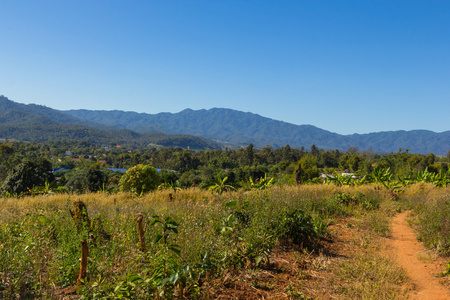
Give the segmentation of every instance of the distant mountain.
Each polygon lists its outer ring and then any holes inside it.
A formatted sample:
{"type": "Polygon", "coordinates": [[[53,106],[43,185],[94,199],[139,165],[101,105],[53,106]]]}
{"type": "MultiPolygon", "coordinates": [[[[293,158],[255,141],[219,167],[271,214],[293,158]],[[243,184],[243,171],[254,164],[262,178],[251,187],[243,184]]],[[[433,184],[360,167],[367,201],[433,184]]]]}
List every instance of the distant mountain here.
{"type": "Polygon", "coordinates": [[[84,140],[99,144],[108,145],[112,143],[136,147],[144,147],[150,144],[171,147],[175,146],[194,149],[219,149],[221,145],[205,138],[196,136],[179,134],[170,135],[159,132],[151,131],[142,132],[138,133],[128,129],[118,127],[114,127],[78,118],[65,113],[44,106],[32,104],[27,105],[14,102],[3,96],[0,96],[0,138],[13,139],[36,142],[51,140],[69,139],[80,140],[84,140]]]}
{"type": "Polygon", "coordinates": [[[280,147],[288,144],[293,147],[309,149],[313,144],[322,149],[333,149],[346,150],[350,147],[356,147],[360,150],[371,150],[377,152],[397,152],[399,148],[408,149],[413,153],[425,153],[446,154],[450,149],[450,131],[439,133],[423,130],[382,132],[366,134],[340,135],[309,125],[296,125],[263,117],[252,113],[247,113],[229,109],[215,108],[207,110],[195,110],[187,109],[175,114],[169,113],[148,114],[132,112],[116,111],[71,110],[65,112],[77,118],[119,128],[124,128],[138,132],[157,131],[173,134],[186,134],[206,137],[230,145],[247,145],[251,143],[258,147],[269,145],[273,147],[280,147]]]}
{"type": "Polygon", "coordinates": [[[258,147],[271,146],[275,148],[287,145],[297,148],[304,147],[308,149],[313,145],[323,149],[333,149],[346,150],[350,147],[356,147],[360,150],[371,150],[375,152],[397,152],[400,148],[409,150],[413,153],[432,153],[444,155],[450,150],[450,131],[439,133],[423,130],[382,132],[366,134],[340,135],[309,125],[296,125],[263,117],[256,114],[228,109],[219,108],[196,110],[187,109],[175,114],[167,113],[150,114],[119,111],[102,111],[80,110],[60,111],[40,105],[31,104],[27,105],[14,102],[0,95],[0,138],[12,138],[33,141],[43,141],[53,139],[77,139],[100,143],[116,143],[140,147],[152,144],[197,149],[246,146],[251,143],[258,147]]]}
{"type": "Polygon", "coordinates": [[[262,117],[255,114],[228,109],[213,108],[209,110],[196,110],[187,109],[175,114],[167,113],[151,114],[117,111],[105,111],[71,110],[66,112],[78,118],[119,128],[125,128],[139,132],[154,131],[160,131],[166,133],[190,134],[205,137],[227,143],[238,145],[247,145],[251,143],[260,147],[267,145],[279,147],[289,144],[294,147],[309,146],[313,144],[320,148],[328,148],[329,144],[340,144],[345,143],[345,139],[340,135],[326,131],[310,125],[295,125],[262,117]]]}
{"type": "Polygon", "coordinates": [[[97,124],[71,116],[67,114],[42,105],[17,103],[10,100],[4,96],[0,96],[0,123],[16,123],[24,125],[24,123],[28,125],[47,123],[48,124],[74,124],[95,127],[99,129],[109,129],[104,125],[99,123],[97,124]]]}

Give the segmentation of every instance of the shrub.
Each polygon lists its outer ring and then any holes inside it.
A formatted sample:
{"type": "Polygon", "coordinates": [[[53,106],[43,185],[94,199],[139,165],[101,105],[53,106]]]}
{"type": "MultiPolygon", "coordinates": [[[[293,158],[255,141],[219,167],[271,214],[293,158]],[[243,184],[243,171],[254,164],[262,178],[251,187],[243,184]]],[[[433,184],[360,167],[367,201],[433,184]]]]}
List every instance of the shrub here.
{"type": "Polygon", "coordinates": [[[131,168],[124,174],[120,180],[119,184],[121,191],[125,191],[132,192],[139,195],[154,190],[159,186],[160,180],[159,176],[154,168],[148,165],[139,164],[131,168]]]}
{"type": "Polygon", "coordinates": [[[72,176],[69,177],[68,181],[65,186],[72,191],[81,192],[88,191],[92,192],[96,192],[101,189],[106,182],[106,177],[102,171],[94,169],[90,169],[88,170],[83,170],[75,172],[72,176]]]}
{"type": "Polygon", "coordinates": [[[300,210],[294,209],[295,210],[286,213],[282,221],[282,226],[285,231],[283,236],[286,238],[292,239],[293,242],[299,244],[310,241],[318,236],[311,216],[300,210]]]}
{"type": "Polygon", "coordinates": [[[36,159],[28,160],[17,165],[9,176],[5,180],[1,188],[2,192],[6,192],[12,194],[20,194],[25,193],[32,189],[35,186],[43,186],[46,181],[50,182],[54,181],[54,177],[52,171],[52,167],[51,162],[46,159],[42,158],[38,158],[36,159]]]}

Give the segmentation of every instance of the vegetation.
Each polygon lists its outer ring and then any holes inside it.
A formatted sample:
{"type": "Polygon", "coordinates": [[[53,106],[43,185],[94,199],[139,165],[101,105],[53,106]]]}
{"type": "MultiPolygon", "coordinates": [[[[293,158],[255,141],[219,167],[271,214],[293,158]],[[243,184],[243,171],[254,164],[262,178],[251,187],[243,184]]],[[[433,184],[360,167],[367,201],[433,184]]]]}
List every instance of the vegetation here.
{"type": "Polygon", "coordinates": [[[277,149],[287,144],[295,148],[316,146],[325,149],[337,149],[344,151],[350,147],[358,147],[362,149],[371,149],[376,152],[394,152],[407,145],[413,153],[433,153],[443,155],[448,151],[450,131],[439,133],[424,130],[384,132],[365,134],[340,135],[309,125],[296,125],[270,119],[254,114],[219,108],[195,111],[188,109],[176,114],[162,113],[151,115],[143,113],[116,111],[93,111],[85,110],[59,111],[43,106],[33,104],[27,105],[13,102],[0,94],[0,126],[1,138],[40,142],[59,139],[70,139],[87,141],[101,145],[112,143],[124,146],[141,148],[150,144],[168,147],[180,147],[201,150],[227,147],[234,148],[252,143],[259,149],[268,145],[277,149]],[[166,133],[178,133],[173,135],[166,133]]]}
{"type": "Polygon", "coordinates": [[[139,164],[127,170],[121,178],[119,184],[121,191],[130,192],[135,193],[133,194],[141,195],[150,191],[154,190],[158,187],[160,179],[156,171],[152,166],[139,164]]]}
{"type": "Polygon", "coordinates": [[[17,165],[5,180],[2,186],[1,185],[1,190],[3,193],[19,195],[30,191],[33,187],[38,186],[43,186],[47,182],[52,182],[54,178],[52,171],[52,167],[50,161],[44,158],[36,158],[27,160],[17,165]]]}
{"type": "Polygon", "coordinates": [[[60,195],[43,197],[7,198],[2,199],[1,213],[2,217],[0,236],[1,243],[0,260],[1,295],[19,295],[30,298],[53,297],[56,292],[51,286],[68,287],[76,285],[81,251],[80,242],[86,240],[89,247],[89,258],[87,266],[88,278],[82,278],[85,284],[80,286],[77,292],[87,298],[152,298],[157,295],[167,298],[186,296],[196,298],[205,293],[200,283],[222,276],[226,270],[245,268],[253,269],[269,264],[274,248],[278,245],[301,245],[307,249],[318,249],[321,238],[329,235],[327,224],[336,217],[346,215],[357,215],[364,211],[369,212],[374,208],[363,203],[383,201],[384,193],[370,188],[362,188],[347,190],[330,186],[319,188],[312,186],[301,188],[274,188],[248,194],[239,192],[226,192],[219,196],[206,191],[191,189],[177,192],[176,202],[167,202],[167,191],[155,192],[139,198],[127,193],[108,195],[103,193],[74,196],[60,195]],[[147,246],[142,249],[136,224],[137,215],[142,215],[145,229],[144,236],[147,246]],[[75,219],[74,213],[69,213],[73,205],[78,205],[75,199],[85,202],[87,210],[81,210],[80,215],[86,214],[86,218],[75,219]],[[345,197],[356,198],[353,203],[342,201],[345,197]],[[86,221],[81,227],[76,224],[86,221]]]}
{"type": "MultiPolygon", "coordinates": [[[[197,151],[179,148],[158,148],[150,146],[145,148],[131,148],[113,143],[101,146],[86,141],[60,140],[39,143],[3,141],[0,145],[0,180],[4,181],[8,175],[13,173],[13,169],[25,161],[40,158],[48,160],[54,169],[67,168],[55,174],[58,179],[55,186],[66,186],[70,178],[77,174],[78,188],[72,189],[74,191],[85,190],[96,191],[100,188],[119,191],[119,182],[121,175],[107,169],[116,168],[128,169],[139,164],[149,165],[160,170],[160,183],[168,184],[178,182],[180,187],[185,188],[195,185],[203,185],[225,178],[228,185],[249,188],[256,187],[255,183],[265,178],[273,184],[293,184],[296,171],[300,165],[302,183],[307,184],[327,181],[339,185],[357,185],[374,182],[394,191],[398,190],[397,186],[406,186],[417,181],[434,183],[439,186],[445,187],[448,183],[449,157],[438,157],[433,154],[424,155],[412,154],[407,151],[387,154],[377,154],[352,148],[345,152],[318,149],[315,145],[308,151],[292,148],[288,145],[277,149],[267,147],[260,149],[250,147],[233,150],[213,150],[197,151]],[[82,177],[89,177],[86,170],[102,170],[104,177],[96,187],[83,185],[82,177]]],[[[33,185],[26,188],[32,189],[33,185]]]]}
{"type": "Polygon", "coordinates": [[[34,142],[44,142],[50,140],[57,140],[66,139],[86,141],[99,145],[113,143],[133,147],[143,147],[149,144],[153,144],[170,147],[175,146],[194,149],[219,148],[219,144],[208,139],[189,135],[170,135],[154,131],[137,133],[127,129],[110,127],[100,124],[79,119],[63,112],[59,111],[43,106],[31,104],[29,105],[20,104],[9,100],[4,96],[0,96],[0,130],[1,134],[0,138],[9,139],[22,140],[34,142]]]}
{"type": "Polygon", "coordinates": [[[66,113],[84,120],[92,121],[111,126],[116,126],[140,132],[156,131],[163,132],[174,132],[207,137],[234,145],[247,145],[251,143],[260,148],[269,145],[276,148],[289,144],[293,147],[299,148],[304,146],[309,148],[314,144],[320,148],[345,150],[350,147],[356,147],[384,152],[396,151],[405,145],[411,145],[411,151],[417,153],[428,153],[445,154],[448,149],[448,142],[450,138],[450,131],[439,133],[424,130],[384,132],[365,134],[341,135],[334,133],[309,125],[296,125],[270,119],[255,114],[220,108],[214,108],[207,110],[195,110],[187,109],[176,114],[162,113],[152,115],[143,113],[116,111],[98,111],[76,110],[70,111],[66,113]]]}
{"type": "Polygon", "coordinates": [[[419,234],[419,239],[428,247],[436,250],[443,255],[450,256],[450,196],[449,189],[436,189],[432,183],[421,182],[412,186],[405,191],[404,198],[408,206],[412,208],[415,213],[415,217],[411,221],[416,228],[419,234]]]}
{"type": "MultiPolygon", "coordinates": [[[[298,254],[297,264],[315,268],[350,284],[329,291],[335,298],[385,298],[406,295],[400,287],[407,279],[394,263],[380,256],[376,240],[389,235],[389,216],[402,209],[412,208],[416,216],[412,221],[425,245],[447,256],[450,252],[450,213],[448,157],[411,154],[407,151],[382,155],[350,149],[346,152],[320,150],[315,146],[309,151],[289,147],[256,149],[251,145],[243,149],[194,151],[178,148],[154,148],[134,149],[110,145],[100,148],[95,144],[77,141],[56,141],[45,143],[5,142],[0,145],[0,169],[4,178],[0,203],[0,298],[54,298],[59,294],[76,293],[83,299],[140,299],[205,298],[217,296],[226,285],[216,285],[244,270],[253,274],[253,287],[261,287],[257,273],[274,267],[280,251],[290,251],[298,254]],[[327,258],[320,252],[334,251],[328,243],[336,238],[333,225],[343,225],[361,232],[354,242],[360,252],[353,260],[344,261],[332,268],[319,260],[327,258]],[[300,165],[302,184],[294,186],[296,171],[300,165]],[[51,173],[51,166],[64,170],[51,173]],[[129,169],[122,173],[111,168],[129,169]],[[313,252],[317,260],[310,261],[313,252]]],[[[306,297],[301,287],[290,284],[283,291],[291,297],[306,297]]],[[[297,270],[299,278],[306,284],[307,275],[297,270]]]]}

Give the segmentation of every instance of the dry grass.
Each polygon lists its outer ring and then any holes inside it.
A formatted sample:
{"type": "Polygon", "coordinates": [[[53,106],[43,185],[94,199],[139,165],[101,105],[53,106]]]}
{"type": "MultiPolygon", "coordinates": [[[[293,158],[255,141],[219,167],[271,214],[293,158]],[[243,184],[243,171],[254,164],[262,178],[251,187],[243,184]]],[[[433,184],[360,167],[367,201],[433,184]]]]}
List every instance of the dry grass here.
{"type": "MultiPolygon", "coordinates": [[[[0,198],[0,225],[16,224],[30,214],[42,215],[51,220],[51,226],[62,229],[57,233],[58,245],[46,240],[45,226],[36,227],[30,218],[23,228],[29,230],[29,236],[11,239],[8,243],[19,242],[40,251],[34,257],[26,257],[27,253],[17,248],[17,253],[24,256],[23,260],[16,260],[3,265],[13,272],[22,272],[37,262],[42,265],[42,269],[29,271],[30,276],[41,276],[41,282],[45,287],[70,283],[71,273],[62,274],[60,268],[77,269],[79,241],[68,211],[76,200],[86,203],[91,220],[101,219],[100,226],[113,237],[91,253],[91,264],[88,268],[92,280],[101,275],[111,286],[128,274],[138,273],[141,268],[142,256],[139,252],[139,238],[136,227],[136,217],[142,214],[147,225],[151,220],[153,214],[172,217],[180,223],[176,242],[181,247],[183,260],[195,264],[203,251],[212,253],[230,251],[230,241],[217,237],[217,226],[232,212],[224,205],[232,200],[239,203],[237,209],[245,209],[256,219],[242,237],[254,243],[282,212],[299,209],[333,224],[330,229],[331,235],[313,251],[306,251],[301,248],[279,248],[271,254],[270,264],[260,269],[254,267],[224,271],[219,278],[211,278],[203,290],[204,297],[229,299],[225,295],[236,295],[235,299],[261,299],[262,294],[267,299],[300,299],[304,296],[322,299],[389,299],[394,296],[401,300],[406,294],[408,285],[403,273],[388,259],[380,253],[380,239],[389,233],[389,217],[399,208],[398,203],[390,201],[387,191],[376,189],[372,186],[350,187],[339,187],[332,185],[314,185],[300,187],[276,186],[266,191],[226,192],[221,195],[194,188],[178,191],[168,190],[149,193],[140,198],[127,193],[111,194],[56,195],[15,198],[0,198]],[[338,194],[344,194],[356,201],[345,204],[332,197],[338,194]],[[35,240],[43,241],[38,247],[30,243],[35,240]]],[[[427,185],[423,187],[412,187],[404,193],[410,197],[417,197],[424,192],[429,198],[443,196],[441,192],[427,185]]],[[[151,242],[156,233],[149,229],[146,233],[151,255],[155,254],[151,242]]],[[[244,245],[245,239],[232,247],[244,245]]],[[[219,263],[220,255],[215,258],[219,263]]]]}
{"type": "Polygon", "coordinates": [[[432,184],[426,183],[417,183],[407,188],[403,196],[405,204],[414,210],[409,221],[418,232],[418,237],[426,246],[439,252],[443,255],[450,255],[450,187],[444,188],[435,188],[432,184]]]}

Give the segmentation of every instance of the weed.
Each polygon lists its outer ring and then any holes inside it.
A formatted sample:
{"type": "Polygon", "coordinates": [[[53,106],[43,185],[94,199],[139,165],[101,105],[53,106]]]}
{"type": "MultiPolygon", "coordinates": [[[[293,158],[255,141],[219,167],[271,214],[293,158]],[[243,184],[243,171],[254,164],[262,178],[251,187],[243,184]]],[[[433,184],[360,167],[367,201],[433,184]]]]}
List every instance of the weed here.
{"type": "MultiPolygon", "coordinates": [[[[198,297],[206,292],[201,285],[224,273],[226,269],[255,269],[269,263],[274,247],[284,240],[291,240],[300,245],[315,246],[316,240],[329,235],[328,226],[337,218],[347,215],[366,218],[364,225],[383,235],[389,229],[383,225],[386,215],[391,212],[383,206],[385,191],[374,190],[372,186],[348,187],[338,187],[333,185],[292,187],[275,185],[268,189],[245,192],[229,192],[215,193],[211,191],[195,189],[177,190],[175,199],[169,203],[168,196],[173,190],[164,190],[136,197],[129,193],[101,193],[77,195],[77,199],[86,205],[80,211],[79,218],[72,218],[69,209],[75,213],[72,201],[62,194],[15,198],[2,198],[0,208],[0,298],[6,298],[22,293],[24,298],[53,298],[54,286],[59,288],[73,286],[76,282],[80,263],[80,242],[85,238],[89,245],[89,256],[84,288],[78,292],[86,299],[121,297],[127,299],[164,297],[169,298],[198,297]],[[146,242],[145,249],[141,246],[136,220],[142,214],[143,235],[142,240],[146,242]]],[[[409,205],[419,212],[426,211],[419,223],[429,223],[421,229],[422,235],[430,234],[437,248],[448,251],[448,231],[445,188],[438,193],[431,183],[420,190],[414,185],[409,186],[403,195],[409,205]],[[427,221],[434,217],[439,216],[434,222],[427,221]]],[[[290,297],[302,297],[297,288],[293,286],[290,297]]],[[[318,270],[326,266],[326,261],[313,262],[318,270]]],[[[367,246],[369,241],[358,241],[367,246]]]]}

